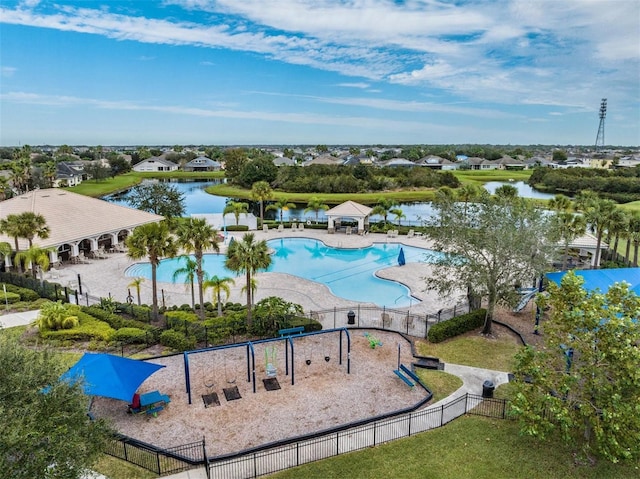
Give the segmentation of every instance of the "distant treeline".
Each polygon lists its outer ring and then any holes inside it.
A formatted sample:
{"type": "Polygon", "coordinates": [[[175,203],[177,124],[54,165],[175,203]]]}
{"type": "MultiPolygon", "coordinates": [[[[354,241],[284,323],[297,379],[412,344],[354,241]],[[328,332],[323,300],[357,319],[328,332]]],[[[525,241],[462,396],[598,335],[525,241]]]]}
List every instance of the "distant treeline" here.
{"type": "Polygon", "coordinates": [[[640,167],[634,168],[623,168],[611,170],[588,168],[577,168],[559,169],[537,168],[528,180],[530,185],[544,191],[574,195],[584,190],[590,190],[596,192],[601,196],[623,203],[640,200],[640,167]]]}

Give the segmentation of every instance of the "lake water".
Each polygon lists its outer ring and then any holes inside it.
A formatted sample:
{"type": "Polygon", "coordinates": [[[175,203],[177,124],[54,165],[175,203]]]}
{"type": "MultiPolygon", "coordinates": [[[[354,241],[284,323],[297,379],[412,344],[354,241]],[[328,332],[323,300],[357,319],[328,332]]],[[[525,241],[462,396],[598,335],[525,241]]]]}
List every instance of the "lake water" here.
{"type": "MultiPolygon", "coordinates": [[[[171,184],[184,194],[185,202],[185,217],[193,214],[222,213],[227,202],[231,198],[209,195],[204,191],[207,186],[220,184],[222,180],[193,180],[181,179],[172,181],[171,184]]],[[[430,202],[418,202],[414,203],[403,203],[398,206],[406,217],[401,219],[401,224],[407,226],[422,226],[425,221],[433,217],[434,211],[430,202]]],[[[498,187],[507,184],[516,187],[520,196],[527,198],[549,199],[554,197],[554,195],[537,191],[524,182],[487,182],[484,187],[493,194],[498,187]]],[[[304,213],[305,205],[299,205],[299,208],[294,208],[284,211],[282,216],[284,221],[315,221],[315,214],[311,212],[304,213]]],[[[125,206],[129,206],[126,200],[131,190],[126,191],[104,197],[105,200],[125,206]]],[[[278,220],[280,216],[279,211],[270,210],[264,212],[266,220],[278,220]]],[[[250,204],[250,211],[259,218],[259,206],[257,202],[246,200],[241,200],[250,204]]],[[[374,215],[370,218],[372,223],[384,221],[382,216],[374,215]]],[[[319,211],[318,216],[319,222],[327,222],[323,211],[319,211]]],[[[398,220],[395,216],[390,214],[386,221],[396,224],[398,220]]]]}

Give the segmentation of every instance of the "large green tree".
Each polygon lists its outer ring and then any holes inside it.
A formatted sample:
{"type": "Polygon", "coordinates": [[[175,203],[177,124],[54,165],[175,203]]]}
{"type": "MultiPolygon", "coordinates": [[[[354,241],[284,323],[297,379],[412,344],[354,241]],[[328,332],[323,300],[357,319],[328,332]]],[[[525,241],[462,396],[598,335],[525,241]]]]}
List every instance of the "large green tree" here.
{"type": "Polygon", "coordinates": [[[484,196],[476,202],[469,204],[460,203],[455,197],[441,195],[433,204],[435,213],[428,223],[427,235],[433,242],[435,249],[445,254],[436,258],[433,274],[428,279],[428,288],[446,295],[456,290],[468,289],[475,295],[486,297],[487,312],[482,334],[491,334],[494,309],[498,302],[515,303],[519,297],[515,286],[529,284],[545,270],[549,263],[556,240],[548,217],[543,210],[522,198],[484,196]]]}
{"type": "Polygon", "coordinates": [[[254,233],[246,233],[241,240],[233,240],[228,247],[225,265],[229,270],[245,275],[246,281],[247,309],[247,325],[250,329],[252,325],[252,277],[257,271],[266,269],[270,266],[271,260],[266,241],[256,241],[254,233]]]}
{"type": "Polygon", "coordinates": [[[230,285],[235,285],[235,282],[232,278],[226,277],[221,278],[215,275],[204,281],[204,285],[203,285],[205,289],[211,288],[215,302],[217,306],[218,316],[222,316],[222,293],[224,293],[227,299],[230,295],[230,285]]]}
{"type": "Polygon", "coordinates": [[[43,478],[52,479],[73,479],[83,477],[103,452],[108,429],[102,419],[90,421],[87,415],[88,398],[84,395],[80,384],[71,385],[58,379],[65,369],[58,356],[48,350],[26,348],[7,335],[0,335],[0,364],[4,365],[0,370],[0,472],[2,478],[23,479],[43,478]]]}
{"type": "Polygon", "coordinates": [[[166,183],[146,183],[135,186],[126,201],[134,208],[160,215],[168,219],[182,216],[185,210],[184,201],[184,194],[179,191],[176,187],[166,183]]]}
{"type": "Polygon", "coordinates": [[[583,288],[583,279],[570,271],[563,278],[560,285],[551,284],[548,289],[548,298],[539,298],[540,307],[549,308],[549,317],[543,324],[545,347],[537,349],[528,347],[518,354],[515,372],[516,377],[513,410],[520,419],[523,433],[542,438],[556,432],[568,443],[580,448],[586,455],[598,454],[614,462],[640,458],[640,330],[638,318],[640,299],[625,283],[615,283],[604,295],[598,291],[588,292],[583,288]]]}
{"type": "Polygon", "coordinates": [[[168,225],[165,221],[157,223],[149,223],[135,228],[132,234],[127,238],[126,243],[128,249],[127,256],[135,260],[147,257],[151,265],[152,281],[152,310],[153,318],[157,320],[158,316],[157,277],[157,268],[162,258],[167,257],[174,257],[177,252],[177,245],[170,233],[168,225]]]}
{"type": "Polygon", "coordinates": [[[203,268],[203,256],[205,251],[211,250],[217,252],[219,251],[218,236],[218,231],[203,218],[189,218],[187,221],[181,224],[177,231],[178,243],[186,252],[194,254],[196,265],[195,269],[198,287],[199,301],[199,316],[204,320],[204,299],[203,284],[205,274],[203,268]]]}

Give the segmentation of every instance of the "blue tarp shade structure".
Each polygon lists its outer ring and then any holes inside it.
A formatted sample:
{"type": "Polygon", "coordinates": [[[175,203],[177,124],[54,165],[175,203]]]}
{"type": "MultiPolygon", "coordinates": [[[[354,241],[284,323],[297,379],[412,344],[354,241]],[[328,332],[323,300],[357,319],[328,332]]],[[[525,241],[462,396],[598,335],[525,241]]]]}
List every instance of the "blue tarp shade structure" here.
{"type": "Polygon", "coordinates": [[[406,264],[404,252],[402,247],[401,246],[398,258],[398,263],[401,267],[402,266],[406,264]]]}
{"type": "MultiPolygon", "coordinates": [[[[585,280],[583,287],[588,291],[599,289],[601,293],[606,293],[611,285],[615,283],[625,281],[631,285],[630,289],[640,296],[640,268],[618,268],[616,269],[586,270],[578,270],[574,271],[577,276],[582,276],[585,280]]],[[[547,279],[554,282],[559,285],[566,272],[555,272],[546,274],[547,279]]]]}
{"type": "Polygon", "coordinates": [[[79,361],[59,378],[71,382],[82,381],[84,386],[84,392],[88,395],[102,396],[127,401],[131,401],[139,386],[151,375],[165,366],[143,361],[130,359],[102,353],[85,353],[79,361]]]}

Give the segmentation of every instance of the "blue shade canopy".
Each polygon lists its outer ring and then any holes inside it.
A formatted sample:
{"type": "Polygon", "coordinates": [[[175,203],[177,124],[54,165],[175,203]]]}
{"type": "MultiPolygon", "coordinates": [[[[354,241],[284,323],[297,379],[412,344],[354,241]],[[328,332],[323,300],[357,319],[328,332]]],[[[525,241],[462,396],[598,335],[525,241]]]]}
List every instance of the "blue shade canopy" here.
{"type": "Polygon", "coordinates": [[[401,246],[400,251],[398,257],[398,264],[401,266],[405,265],[406,263],[404,252],[403,248],[401,246]]]}
{"type": "Polygon", "coordinates": [[[74,383],[81,380],[84,387],[84,392],[88,395],[102,396],[127,401],[131,401],[139,386],[151,375],[165,366],[143,361],[130,359],[103,353],[85,353],[79,361],[60,377],[60,380],[65,380],[74,383]]]}
{"type": "MultiPolygon", "coordinates": [[[[611,285],[615,283],[624,281],[630,284],[630,290],[634,291],[637,295],[640,295],[640,268],[618,268],[614,269],[590,270],[575,270],[575,275],[583,277],[584,281],[583,287],[588,291],[599,289],[601,293],[606,293],[611,285]]],[[[554,282],[559,285],[566,272],[555,272],[553,273],[547,273],[546,276],[549,280],[554,282]]]]}

